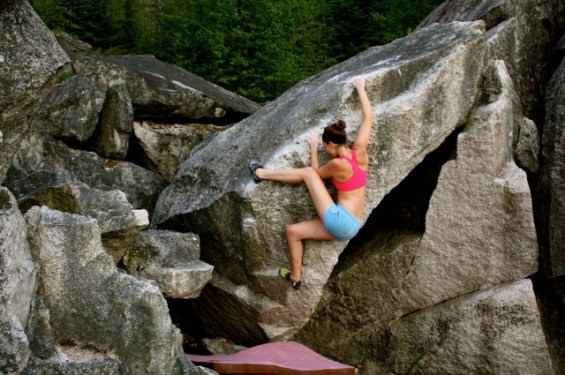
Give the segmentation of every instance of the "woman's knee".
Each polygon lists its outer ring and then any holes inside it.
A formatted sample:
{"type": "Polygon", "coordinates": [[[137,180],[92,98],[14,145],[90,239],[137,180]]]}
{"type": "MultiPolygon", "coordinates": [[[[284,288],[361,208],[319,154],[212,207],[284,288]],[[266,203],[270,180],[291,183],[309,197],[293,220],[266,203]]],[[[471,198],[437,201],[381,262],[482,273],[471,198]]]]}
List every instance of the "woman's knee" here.
{"type": "Polygon", "coordinates": [[[298,226],[295,224],[290,224],[286,226],[286,235],[288,240],[301,240],[300,233],[298,226]]]}
{"type": "Polygon", "coordinates": [[[318,181],[316,180],[322,181],[318,173],[313,167],[309,166],[302,168],[303,174],[303,180],[306,181],[318,181]]]}
{"type": "Polygon", "coordinates": [[[309,176],[317,175],[317,174],[316,170],[312,167],[311,166],[307,166],[303,168],[305,174],[309,176]]]}

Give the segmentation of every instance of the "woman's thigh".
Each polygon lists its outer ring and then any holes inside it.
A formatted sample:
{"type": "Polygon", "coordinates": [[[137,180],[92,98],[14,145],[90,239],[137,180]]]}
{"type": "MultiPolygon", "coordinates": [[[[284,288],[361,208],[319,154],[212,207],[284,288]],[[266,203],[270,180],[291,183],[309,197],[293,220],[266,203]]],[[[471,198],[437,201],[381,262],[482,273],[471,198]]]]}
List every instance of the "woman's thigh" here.
{"type": "Polygon", "coordinates": [[[304,177],[304,182],[307,187],[314,206],[318,215],[320,219],[323,219],[324,215],[327,210],[334,202],[325,185],[323,181],[314,169],[310,168],[304,168],[303,170],[305,174],[304,177]]]}
{"type": "Polygon", "coordinates": [[[321,220],[318,219],[314,220],[310,220],[292,224],[287,227],[287,233],[294,238],[300,240],[332,240],[335,238],[328,232],[327,232],[321,220]]]}

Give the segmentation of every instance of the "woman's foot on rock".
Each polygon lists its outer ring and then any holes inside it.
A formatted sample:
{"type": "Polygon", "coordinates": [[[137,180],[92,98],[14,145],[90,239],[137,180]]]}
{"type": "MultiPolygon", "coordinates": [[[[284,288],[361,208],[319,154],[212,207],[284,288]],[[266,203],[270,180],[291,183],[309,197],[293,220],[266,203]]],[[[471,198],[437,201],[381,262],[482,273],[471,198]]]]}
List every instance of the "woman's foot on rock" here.
{"type": "Polygon", "coordinates": [[[293,281],[291,278],[291,272],[288,268],[284,267],[283,267],[279,269],[279,276],[290,283],[293,289],[297,290],[299,289],[301,285],[301,281],[293,281]]]}
{"type": "Polygon", "coordinates": [[[249,168],[253,177],[253,179],[255,183],[258,183],[263,180],[261,178],[257,176],[256,171],[258,168],[262,168],[262,165],[256,160],[251,160],[249,164],[249,168]]]}

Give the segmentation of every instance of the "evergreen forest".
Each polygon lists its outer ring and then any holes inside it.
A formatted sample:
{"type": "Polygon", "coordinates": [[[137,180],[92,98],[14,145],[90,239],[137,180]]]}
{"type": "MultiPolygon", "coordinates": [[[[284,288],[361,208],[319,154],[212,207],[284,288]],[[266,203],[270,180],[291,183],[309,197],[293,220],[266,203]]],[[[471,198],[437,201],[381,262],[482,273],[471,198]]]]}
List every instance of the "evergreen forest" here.
{"type": "Polygon", "coordinates": [[[227,89],[261,103],[274,99],[299,81],[317,73],[370,47],[387,43],[412,31],[443,0],[196,0],[31,0],[32,4],[40,16],[52,30],[64,31],[92,45],[96,52],[107,54],[151,54],[162,60],[179,66],[227,89]]]}

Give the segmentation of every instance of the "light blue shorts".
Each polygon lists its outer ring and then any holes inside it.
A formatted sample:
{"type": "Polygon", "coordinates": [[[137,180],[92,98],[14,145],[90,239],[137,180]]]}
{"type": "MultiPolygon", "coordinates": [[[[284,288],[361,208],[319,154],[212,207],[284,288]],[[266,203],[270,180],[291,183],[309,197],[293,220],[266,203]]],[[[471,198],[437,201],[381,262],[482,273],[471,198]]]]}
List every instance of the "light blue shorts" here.
{"type": "Polygon", "coordinates": [[[329,207],[325,213],[323,219],[323,223],[324,227],[329,233],[333,235],[336,240],[341,241],[349,240],[357,234],[362,225],[362,221],[353,215],[349,210],[342,206],[335,203],[329,207]]]}

